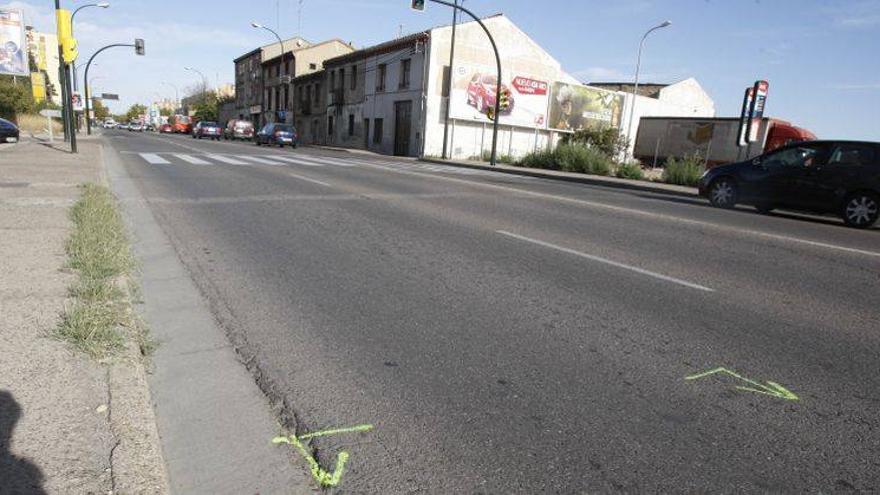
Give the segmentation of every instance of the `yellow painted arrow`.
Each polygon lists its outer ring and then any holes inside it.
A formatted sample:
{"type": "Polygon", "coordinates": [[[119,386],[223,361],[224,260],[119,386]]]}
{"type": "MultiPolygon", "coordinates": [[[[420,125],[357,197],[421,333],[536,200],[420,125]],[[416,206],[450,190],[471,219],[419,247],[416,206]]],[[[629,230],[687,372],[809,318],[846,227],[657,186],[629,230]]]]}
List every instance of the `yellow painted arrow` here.
{"type": "Polygon", "coordinates": [[[744,377],[731,370],[721,367],[685,377],[685,380],[695,380],[715,374],[726,374],[750,384],[754,387],[736,386],[737,389],[772,396],[786,400],[798,401],[799,397],[788,389],[775,382],[767,381],[765,385],[750,379],[744,377]]]}
{"type": "Polygon", "coordinates": [[[311,473],[320,486],[325,487],[334,487],[338,485],[341,480],[344,473],[345,466],[349,457],[348,452],[343,451],[338,454],[335,467],[332,473],[323,469],[311,453],[305,447],[301,441],[318,437],[347,433],[364,432],[372,430],[374,426],[367,424],[351,427],[326,430],[300,435],[299,437],[293,436],[281,436],[273,438],[272,443],[277,444],[284,443],[294,445],[309,465],[311,473]]]}

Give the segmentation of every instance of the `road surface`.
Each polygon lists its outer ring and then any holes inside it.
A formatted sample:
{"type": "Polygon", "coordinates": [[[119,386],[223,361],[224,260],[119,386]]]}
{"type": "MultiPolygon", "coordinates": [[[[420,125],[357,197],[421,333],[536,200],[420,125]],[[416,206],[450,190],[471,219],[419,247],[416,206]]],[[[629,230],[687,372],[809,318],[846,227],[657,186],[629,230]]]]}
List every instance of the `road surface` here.
{"type": "Polygon", "coordinates": [[[257,374],[262,389],[296,419],[301,432],[361,424],[374,424],[373,432],[317,438],[314,443],[322,466],[331,470],[340,450],[352,455],[337,493],[384,493],[815,492],[879,491],[880,479],[880,230],[848,230],[836,219],[713,209],[697,200],[453,168],[391,158],[310,148],[278,150],[241,143],[196,141],[188,137],[107,131],[104,138],[115,148],[225,331],[257,374]],[[719,368],[730,370],[694,379],[684,378],[719,368]]]}

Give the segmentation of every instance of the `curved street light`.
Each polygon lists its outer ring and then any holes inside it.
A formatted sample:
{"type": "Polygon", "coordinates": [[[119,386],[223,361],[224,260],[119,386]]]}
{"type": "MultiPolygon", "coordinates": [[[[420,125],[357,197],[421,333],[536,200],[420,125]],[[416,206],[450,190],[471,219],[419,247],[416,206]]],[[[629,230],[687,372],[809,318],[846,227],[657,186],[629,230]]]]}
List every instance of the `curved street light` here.
{"type": "MultiPolygon", "coordinates": [[[[278,34],[277,32],[255,21],[251,21],[251,27],[258,29],[263,29],[273,34],[278,41],[280,46],[280,60],[279,62],[280,66],[283,66],[284,56],[284,46],[282,38],[278,34]]],[[[284,103],[284,110],[287,111],[287,100],[284,103]]],[[[276,106],[278,105],[276,100],[276,106]]],[[[331,90],[334,88],[330,88],[331,90]]]]}
{"type": "Polygon", "coordinates": [[[184,67],[184,70],[186,70],[194,72],[200,75],[202,79],[203,85],[203,92],[202,90],[203,95],[207,93],[208,83],[208,81],[206,77],[202,72],[197,69],[190,67],[184,67]]]}
{"type": "Polygon", "coordinates": [[[631,138],[634,115],[634,111],[636,103],[636,99],[639,85],[639,77],[641,58],[642,52],[646,38],[654,31],[670,26],[673,22],[667,20],[645,32],[641,39],[639,46],[633,91],[632,94],[632,101],[630,105],[630,111],[627,134],[626,135],[627,139],[631,138]]]}
{"type": "MultiPolygon", "coordinates": [[[[110,2],[99,2],[97,3],[85,4],[75,9],[71,15],[71,35],[73,35],[74,27],[74,20],[78,12],[86,8],[92,7],[96,7],[105,9],[110,7],[110,2]]],[[[78,90],[77,66],[76,66],[75,62],[71,64],[73,73],[73,80],[74,90],[78,90]]]]}

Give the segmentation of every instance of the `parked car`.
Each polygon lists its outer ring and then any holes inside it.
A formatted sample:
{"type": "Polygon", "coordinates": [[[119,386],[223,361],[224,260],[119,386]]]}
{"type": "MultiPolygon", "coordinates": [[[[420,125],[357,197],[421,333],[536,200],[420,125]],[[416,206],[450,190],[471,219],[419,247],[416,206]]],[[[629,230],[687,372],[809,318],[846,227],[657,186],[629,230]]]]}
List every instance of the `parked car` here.
{"type": "Polygon", "coordinates": [[[117,128],[117,124],[115,121],[107,119],[103,124],[103,128],[106,129],[113,129],[117,128]]]}
{"type": "Polygon", "coordinates": [[[192,133],[192,137],[197,139],[208,138],[218,140],[221,138],[223,130],[218,123],[210,121],[199,121],[193,128],[192,133]]]}
{"type": "Polygon", "coordinates": [[[229,121],[224,129],[223,134],[224,139],[229,140],[249,140],[253,139],[254,131],[254,127],[251,122],[244,120],[233,119],[229,121]]]}
{"type": "Polygon", "coordinates": [[[760,212],[768,212],[776,208],[782,208],[821,213],[834,213],[840,216],[848,226],[867,229],[877,221],[880,208],[880,143],[851,141],[810,141],[786,146],[748,161],[714,167],[705,173],[699,182],[699,192],[717,207],[730,208],[739,203],[755,206],[760,212]]]}
{"type": "Polygon", "coordinates": [[[144,126],[141,122],[137,121],[131,121],[128,126],[128,130],[131,132],[143,132],[144,130],[144,126]]]}
{"type": "Polygon", "coordinates": [[[167,133],[169,134],[174,133],[174,129],[172,125],[167,123],[166,123],[159,126],[159,133],[167,133]]]}
{"type": "Polygon", "coordinates": [[[20,136],[20,132],[18,128],[15,124],[10,121],[0,118],[0,142],[15,143],[19,141],[20,136]]]}
{"type": "Polygon", "coordinates": [[[281,147],[288,145],[294,148],[297,147],[298,136],[294,127],[289,124],[269,123],[264,126],[256,135],[254,139],[255,143],[259,146],[263,144],[270,145],[277,145],[281,147]]]}
{"type": "MultiPolygon", "coordinates": [[[[495,75],[477,73],[472,78],[468,85],[467,92],[467,104],[473,106],[481,113],[486,113],[490,107],[494,108],[495,104],[497,83],[497,78],[495,75]]],[[[512,112],[514,105],[514,100],[510,89],[502,83],[501,88],[501,92],[505,95],[508,102],[507,106],[500,109],[501,113],[506,115],[512,112]]]]}

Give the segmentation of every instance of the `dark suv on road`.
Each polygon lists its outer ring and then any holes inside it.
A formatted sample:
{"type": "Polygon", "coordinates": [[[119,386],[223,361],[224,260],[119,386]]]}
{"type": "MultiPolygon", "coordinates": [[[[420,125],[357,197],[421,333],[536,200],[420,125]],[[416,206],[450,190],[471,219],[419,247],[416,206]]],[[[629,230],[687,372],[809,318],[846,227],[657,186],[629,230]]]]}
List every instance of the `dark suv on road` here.
{"type": "Polygon", "coordinates": [[[849,227],[868,228],[877,221],[880,208],[880,143],[849,141],[809,141],[786,146],[748,161],[714,167],[705,173],[699,182],[699,192],[716,207],[731,208],[739,203],[755,206],[758,211],[765,212],[778,208],[838,214],[849,227]]]}

